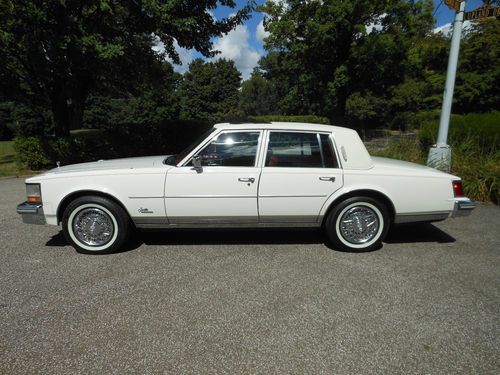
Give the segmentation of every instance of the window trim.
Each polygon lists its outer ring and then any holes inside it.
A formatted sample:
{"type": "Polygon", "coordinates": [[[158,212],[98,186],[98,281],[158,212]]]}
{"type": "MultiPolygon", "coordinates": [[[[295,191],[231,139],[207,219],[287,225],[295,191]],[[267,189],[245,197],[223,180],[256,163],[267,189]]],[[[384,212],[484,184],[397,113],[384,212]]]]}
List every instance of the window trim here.
{"type": "Polygon", "coordinates": [[[224,133],[240,133],[244,132],[251,133],[259,133],[259,136],[257,140],[257,149],[256,151],[254,165],[250,166],[204,166],[204,168],[254,168],[260,166],[260,150],[262,147],[263,133],[264,133],[263,129],[221,129],[212,134],[204,140],[188,155],[177,165],[180,167],[191,167],[189,164],[194,156],[195,156],[210,143],[216,138],[220,135],[224,133]]]}
{"type": "Polygon", "coordinates": [[[339,157],[333,136],[332,132],[325,131],[305,130],[300,130],[270,129],[266,129],[265,132],[266,132],[265,136],[263,140],[264,144],[261,161],[260,168],[272,168],[289,169],[293,168],[308,169],[333,169],[337,170],[342,169],[341,161],[340,161],[339,157]],[[316,134],[320,147],[323,167],[280,167],[266,166],[266,159],[267,151],[269,147],[270,135],[271,132],[280,133],[301,133],[316,134]],[[328,136],[330,145],[337,160],[338,168],[330,168],[324,167],[324,157],[320,137],[323,134],[328,136]]]}

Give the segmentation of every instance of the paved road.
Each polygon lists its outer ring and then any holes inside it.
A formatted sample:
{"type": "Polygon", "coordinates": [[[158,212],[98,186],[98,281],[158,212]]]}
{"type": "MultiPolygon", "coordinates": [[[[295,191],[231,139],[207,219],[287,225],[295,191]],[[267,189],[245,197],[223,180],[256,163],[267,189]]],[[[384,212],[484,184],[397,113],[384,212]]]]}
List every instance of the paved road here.
{"type": "Polygon", "coordinates": [[[104,256],[81,256],[65,243],[57,227],[23,225],[15,212],[15,204],[23,199],[23,180],[0,180],[0,374],[42,373],[47,374],[203,373],[388,374],[422,374],[427,373],[500,374],[500,251],[500,208],[481,206],[469,217],[430,225],[402,227],[393,230],[383,248],[374,252],[362,254],[341,253],[326,247],[321,232],[186,232],[141,235],[129,252],[104,256]]]}

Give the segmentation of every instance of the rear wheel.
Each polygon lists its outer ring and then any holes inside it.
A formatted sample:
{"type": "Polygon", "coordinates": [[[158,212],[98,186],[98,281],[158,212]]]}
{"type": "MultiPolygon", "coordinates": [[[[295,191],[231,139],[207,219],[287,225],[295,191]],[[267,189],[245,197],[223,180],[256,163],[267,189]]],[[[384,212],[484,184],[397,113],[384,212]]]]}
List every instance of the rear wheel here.
{"type": "Polygon", "coordinates": [[[330,211],[325,224],[325,229],[330,240],[336,248],[343,251],[360,252],[370,251],[379,248],[388,231],[390,223],[389,215],[386,206],[377,200],[369,197],[352,197],[340,203],[330,211]]]}
{"type": "Polygon", "coordinates": [[[73,245],[78,252],[88,254],[105,254],[114,252],[120,249],[124,244],[128,238],[130,226],[130,221],[128,215],[123,208],[111,200],[103,197],[95,196],[85,196],[76,199],[69,204],[64,212],[62,222],[63,232],[67,241],[73,245]]]}

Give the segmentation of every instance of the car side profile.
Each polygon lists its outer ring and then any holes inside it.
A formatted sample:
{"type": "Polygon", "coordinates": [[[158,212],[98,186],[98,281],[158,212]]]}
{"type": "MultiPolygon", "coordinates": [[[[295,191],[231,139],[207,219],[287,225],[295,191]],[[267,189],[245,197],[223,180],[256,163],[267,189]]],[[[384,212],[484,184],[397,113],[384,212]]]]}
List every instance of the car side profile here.
{"type": "Polygon", "coordinates": [[[463,194],[460,178],[428,167],[402,161],[370,156],[356,131],[346,128],[319,124],[274,122],[262,124],[216,124],[201,140],[178,155],[103,160],[59,167],[26,180],[27,200],[16,208],[26,223],[60,225],[66,238],[80,253],[110,253],[121,249],[133,229],[219,228],[304,227],[323,227],[335,248],[345,251],[369,251],[379,247],[393,223],[430,222],[470,214],[476,204],[463,194]]]}

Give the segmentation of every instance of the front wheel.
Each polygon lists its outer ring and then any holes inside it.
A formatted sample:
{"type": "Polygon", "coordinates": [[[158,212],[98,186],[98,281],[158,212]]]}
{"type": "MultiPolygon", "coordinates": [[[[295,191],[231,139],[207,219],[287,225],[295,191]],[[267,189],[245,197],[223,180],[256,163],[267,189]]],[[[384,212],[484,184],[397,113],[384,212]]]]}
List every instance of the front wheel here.
{"type": "Polygon", "coordinates": [[[390,223],[389,215],[386,206],[377,200],[369,197],[352,197],[342,202],[332,209],[328,215],[325,225],[326,232],[330,240],[336,248],[343,251],[358,252],[364,252],[373,250],[379,248],[388,231],[390,223]]]}
{"type": "Polygon", "coordinates": [[[120,249],[124,244],[128,238],[130,223],[128,215],[123,208],[111,200],[103,197],[95,196],[85,196],[76,199],[70,203],[64,212],[62,222],[63,232],[67,241],[74,246],[78,252],[88,254],[105,254],[114,252],[120,249]]]}

